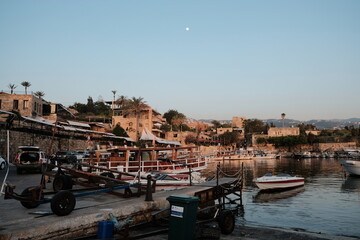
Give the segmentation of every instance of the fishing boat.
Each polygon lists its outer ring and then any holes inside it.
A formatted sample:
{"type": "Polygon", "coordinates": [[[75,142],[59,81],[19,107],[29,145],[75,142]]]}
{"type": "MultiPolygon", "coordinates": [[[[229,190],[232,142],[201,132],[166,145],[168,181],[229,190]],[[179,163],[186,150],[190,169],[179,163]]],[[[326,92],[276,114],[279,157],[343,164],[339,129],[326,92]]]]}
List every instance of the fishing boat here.
{"type": "Polygon", "coordinates": [[[304,178],[300,177],[292,176],[288,174],[283,174],[273,175],[270,173],[268,173],[263,176],[259,178],[254,179],[253,181],[257,186],[259,188],[262,190],[271,190],[280,189],[293,188],[298,187],[304,185],[304,178]]]}
{"type": "Polygon", "coordinates": [[[90,156],[88,163],[97,167],[101,167],[122,172],[136,174],[140,171],[141,175],[147,174],[148,172],[155,171],[163,171],[175,174],[186,173],[203,170],[206,169],[208,160],[206,157],[200,155],[195,149],[195,147],[169,147],[135,148],[126,148],[116,148],[100,150],[95,150],[95,156],[90,156]]]}
{"type": "Polygon", "coordinates": [[[341,164],[350,175],[353,175],[360,176],[360,161],[352,160],[343,160],[345,161],[341,161],[341,164]]]}
{"type": "Polygon", "coordinates": [[[263,151],[254,151],[253,158],[254,159],[273,159],[277,158],[277,154],[275,153],[263,151]]]}

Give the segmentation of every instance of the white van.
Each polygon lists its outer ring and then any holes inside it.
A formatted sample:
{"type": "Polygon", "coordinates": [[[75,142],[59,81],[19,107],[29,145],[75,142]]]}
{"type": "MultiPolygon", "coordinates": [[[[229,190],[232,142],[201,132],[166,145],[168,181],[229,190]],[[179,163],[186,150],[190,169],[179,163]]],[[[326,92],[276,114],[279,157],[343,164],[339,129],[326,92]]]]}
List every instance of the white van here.
{"type": "Polygon", "coordinates": [[[49,164],[49,159],[46,154],[45,152],[41,151],[39,147],[33,146],[21,146],[19,147],[20,151],[15,158],[15,162],[14,163],[16,167],[17,171],[17,174],[21,174],[25,169],[25,171],[30,170],[36,170],[41,171],[42,169],[42,164],[44,164],[48,161],[49,164]]]}

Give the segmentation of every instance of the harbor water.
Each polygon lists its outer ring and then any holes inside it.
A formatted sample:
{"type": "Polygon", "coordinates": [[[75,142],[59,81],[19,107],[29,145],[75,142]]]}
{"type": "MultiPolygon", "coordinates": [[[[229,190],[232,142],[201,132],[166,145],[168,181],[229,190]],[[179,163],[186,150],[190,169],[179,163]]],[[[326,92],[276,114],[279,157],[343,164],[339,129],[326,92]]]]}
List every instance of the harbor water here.
{"type": "Polygon", "coordinates": [[[360,230],[359,226],[360,218],[360,178],[346,175],[341,165],[341,160],[316,158],[300,159],[282,158],[284,159],[275,159],[239,161],[228,161],[220,162],[224,167],[227,173],[231,174],[241,168],[241,164],[244,163],[245,184],[243,195],[243,210],[237,220],[237,225],[255,225],[280,228],[291,229],[302,231],[360,238],[360,230]],[[252,181],[255,178],[262,176],[267,173],[286,173],[305,177],[305,183],[304,187],[278,192],[261,192],[252,181]]]}

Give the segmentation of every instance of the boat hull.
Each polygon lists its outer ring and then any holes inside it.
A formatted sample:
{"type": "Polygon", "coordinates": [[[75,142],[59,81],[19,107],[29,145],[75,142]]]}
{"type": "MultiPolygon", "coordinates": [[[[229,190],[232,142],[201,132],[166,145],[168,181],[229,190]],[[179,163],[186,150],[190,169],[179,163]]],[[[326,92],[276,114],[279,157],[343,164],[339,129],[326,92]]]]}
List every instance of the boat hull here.
{"type": "Polygon", "coordinates": [[[359,161],[345,160],[347,161],[342,161],[341,164],[349,174],[353,175],[360,176],[360,161],[359,161]]]}
{"type": "Polygon", "coordinates": [[[273,176],[271,177],[263,177],[255,179],[254,181],[258,188],[262,190],[285,189],[298,187],[304,185],[304,178],[298,177],[279,177],[273,176]]]}

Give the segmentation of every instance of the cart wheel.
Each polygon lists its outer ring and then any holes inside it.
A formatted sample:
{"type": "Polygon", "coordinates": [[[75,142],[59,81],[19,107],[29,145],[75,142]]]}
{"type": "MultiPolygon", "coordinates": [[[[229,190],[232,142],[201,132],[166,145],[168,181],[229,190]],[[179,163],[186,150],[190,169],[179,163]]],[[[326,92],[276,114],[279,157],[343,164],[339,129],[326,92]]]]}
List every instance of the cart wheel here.
{"type": "MultiPolygon", "coordinates": [[[[38,207],[41,204],[37,201],[21,201],[21,205],[25,207],[26,208],[30,209],[38,207]]],[[[31,199],[32,195],[31,191],[29,191],[30,188],[34,188],[33,187],[29,187],[25,189],[24,189],[22,193],[21,194],[22,197],[29,197],[27,198],[31,199]]]]}
{"type": "Polygon", "coordinates": [[[76,201],[75,196],[69,191],[63,190],[65,191],[61,191],[55,194],[51,201],[51,208],[54,213],[59,216],[64,216],[70,214],[75,207],[76,201]]]}
{"type": "Polygon", "coordinates": [[[113,173],[109,172],[104,172],[99,175],[102,176],[112,178],[114,179],[115,177],[113,173]]]}
{"type": "Polygon", "coordinates": [[[220,229],[223,234],[229,234],[233,232],[235,225],[235,218],[233,214],[230,210],[224,210],[220,212],[220,213],[218,221],[220,229]]]}
{"type": "Polygon", "coordinates": [[[67,190],[72,189],[73,186],[72,179],[70,176],[64,175],[58,175],[60,176],[56,176],[53,182],[53,189],[56,193],[57,192],[61,190],[67,190]]]}

